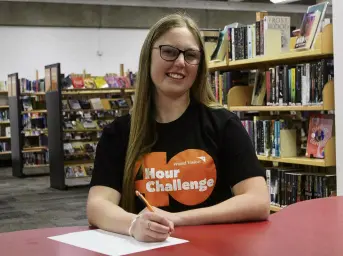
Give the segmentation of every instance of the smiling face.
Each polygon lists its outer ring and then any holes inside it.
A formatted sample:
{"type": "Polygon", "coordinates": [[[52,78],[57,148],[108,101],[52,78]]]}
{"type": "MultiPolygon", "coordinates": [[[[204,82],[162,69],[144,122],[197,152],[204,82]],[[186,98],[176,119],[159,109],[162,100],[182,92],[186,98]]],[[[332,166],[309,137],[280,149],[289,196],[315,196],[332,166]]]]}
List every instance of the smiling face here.
{"type": "Polygon", "coordinates": [[[152,80],[156,88],[157,95],[161,93],[167,96],[176,97],[182,96],[184,94],[191,88],[197,76],[198,67],[197,60],[201,55],[199,51],[200,49],[195,38],[188,28],[184,27],[172,28],[160,37],[153,45],[151,60],[151,67],[150,72],[152,80]],[[184,51],[188,50],[185,55],[181,53],[175,60],[172,60],[178,49],[184,51]],[[164,45],[161,52],[160,51],[160,45],[164,45]],[[185,59],[186,56],[187,62],[185,59]]]}

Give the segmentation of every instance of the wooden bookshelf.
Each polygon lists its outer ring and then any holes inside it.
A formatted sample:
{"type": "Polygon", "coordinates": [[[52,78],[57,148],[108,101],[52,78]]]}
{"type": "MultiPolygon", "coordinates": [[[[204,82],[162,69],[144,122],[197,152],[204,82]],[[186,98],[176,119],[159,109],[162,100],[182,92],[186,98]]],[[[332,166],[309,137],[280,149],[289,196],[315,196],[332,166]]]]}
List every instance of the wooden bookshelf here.
{"type": "Polygon", "coordinates": [[[0,152],[0,155],[10,155],[11,153],[11,151],[2,151],[4,152],[0,152]]]}
{"type": "Polygon", "coordinates": [[[283,163],[296,164],[303,165],[316,166],[321,167],[325,167],[334,166],[335,164],[328,163],[328,162],[323,159],[316,159],[304,157],[295,157],[289,158],[269,157],[258,155],[258,159],[262,161],[266,161],[283,163]]]}
{"type": "Polygon", "coordinates": [[[240,69],[255,69],[261,67],[261,65],[272,66],[288,63],[301,62],[330,57],[332,57],[333,53],[323,52],[319,49],[314,50],[310,50],[301,52],[296,52],[282,53],[278,55],[272,56],[262,56],[254,58],[241,60],[231,61],[227,63],[225,62],[214,62],[209,65],[209,70],[212,72],[218,70],[223,71],[227,70],[240,69]]]}
{"type": "Polygon", "coordinates": [[[24,165],[24,168],[36,168],[45,167],[49,167],[49,164],[39,164],[37,165],[24,165]]]}
{"type": "MultiPolygon", "coordinates": [[[[317,35],[313,49],[309,50],[294,50],[296,37],[292,37],[290,43],[290,50],[286,53],[281,53],[281,49],[277,49],[274,44],[279,42],[275,42],[269,38],[264,38],[265,45],[270,45],[270,51],[267,51],[266,55],[248,59],[237,60],[233,61],[228,59],[228,53],[225,60],[219,61],[209,61],[208,66],[210,72],[216,72],[215,76],[220,75],[218,71],[251,70],[258,69],[262,72],[279,65],[293,65],[312,62],[334,57],[333,46],[333,25],[330,24],[325,26],[322,32],[317,35]]],[[[335,110],[335,86],[333,80],[326,83],[322,92],[323,102],[319,104],[299,105],[294,104],[257,106],[251,104],[254,86],[249,86],[237,84],[228,91],[227,96],[227,107],[229,111],[240,112],[236,114],[243,120],[245,119],[250,120],[252,115],[245,115],[249,112],[256,116],[266,116],[266,120],[270,119],[271,114],[277,119],[289,114],[284,112],[324,112],[328,111],[331,112],[335,110]],[[273,113],[262,113],[264,112],[271,112],[273,113]]],[[[257,155],[258,160],[265,162],[273,162],[273,164],[265,163],[268,166],[280,166],[281,169],[285,163],[297,168],[312,172],[327,171],[331,172],[335,168],[325,168],[327,167],[336,167],[336,147],[333,126],[332,138],[327,141],[324,149],[325,155],[324,159],[306,157],[305,155],[296,156],[292,150],[287,151],[288,144],[285,141],[284,148],[280,142],[280,157],[276,157],[257,155]],[[282,157],[283,154],[288,157],[282,157]]],[[[270,212],[277,212],[285,208],[272,205],[270,205],[270,212]]],[[[313,113],[297,113],[297,117],[305,118],[313,113]]],[[[282,138],[287,141],[287,137],[282,138]]],[[[289,136],[290,139],[295,137],[289,136]]],[[[251,129],[250,125],[247,129],[251,129]]]]}
{"type": "Polygon", "coordinates": [[[45,92],[21,92],[21,95],[24,96],[44,96],[45,94],[45,92]]]}
{"type": "Polygon", "coordinates": [[[323,88],[323,103],[319,105],[302,105],[268,106],[251,106],[251,101],[253,90],[253,86],[236,86],[230,89],[228,95],[227,99],[228,103],[228,109],[231,111],[240,111],[244,112],[255,111],[262,111],[260,112],[269,111],[323,111],[334,110],[335,108],[334,85],[333,81],[329,81],[323,88]]]}
{"type": "Polygon", "coordinates": [[[325,58],[333,56],[333,28],[332,24],[328,24],[330,25],[325,26],[322,32],[318,34],[315,43],[313,50],[307,50],[299,51],[293,50],[296,38],[295,37],[291,38],[290,47],[290,51],[286,53],[282,53],[265,56],[259,56],[254,58],[248,59],[239,60],[231,61],[227,59],[220,61],[213,61],[209,63],[208,67],[210,72],[231,70],[238,69],[254,69],[264,67],[272,66],[302,62],[325,58]]]}
{"type": "Polygon", "coordinates": [[[2,150],[7,150],[5,151],[0,152],[1,157],[0,160],[1,161],[4,159],[9,159],[11,156],[11,137],[5,135],[9,135],[8,133],[8,129],[10,129],[9,125],[10,123],[9,119],[10,119],[8,95],[8,90],[3,90],[7,88],[1,86],[2,90],[0,90],[0,100],[2,105],[0,105],[1,118],[0,123],[0,146],[2,150]],[[5,116],[5,115],[7,115],[7,120],[5,116]],[[4,113],[4,115],[1,114],[4,113]]]}
{"type": "Polygon", "coordinates": [[[333,81],[329,81],[323,88],[323,104],[319,105],[301,105],[267,106],[251,106],[251,102],[253,90],[253,86],[235,86],[229,90],[227,99],[228,103],[228,109],[231,111],[240,111],[244,112],[255,111],[290,111],[323,111],[334,110],[335,106],[334,91],[334,85],[333,81]]]}
{"type": "Polygon", "coordinates": [[[261,161],[267,161],[272,162],[285,163],[303,165],[313,166],[324,167],[331,167],[336,165],[335,141],[335,137],[331,137],[333,138],[329,139],[325,146],[324,150],[325,154],[325,158],[324,159],[312,158],[304,156],[292,157],[282,158],[284,157],[276,157],[257,155],[257,158],[261,161]]]}
{"type": "Polygon", "coordinates": [[[134,93],[135,91],[135,89],[129,88],[114,88],[110,89],[81,89],[77,90],[77,89],[64,90],[60,93],[63,95],[85,95],[104,94],[120,94],[124,92],[125,93],[134,93]]]}
{"type": "Polygon", "coordinates": [[[20,112],[23,114],[36,113],[47,113],[47,110],[31,110],[29,111],[24,111],[20,112]]]}
{"type": "Polygon", "coordinates": [[[25,153],[29,153],[40,152],[48,150],[48,148],[44,146],[40,147],[38,146],[36,147],[31,147],[23,148],[22,152],[25,153]]]}

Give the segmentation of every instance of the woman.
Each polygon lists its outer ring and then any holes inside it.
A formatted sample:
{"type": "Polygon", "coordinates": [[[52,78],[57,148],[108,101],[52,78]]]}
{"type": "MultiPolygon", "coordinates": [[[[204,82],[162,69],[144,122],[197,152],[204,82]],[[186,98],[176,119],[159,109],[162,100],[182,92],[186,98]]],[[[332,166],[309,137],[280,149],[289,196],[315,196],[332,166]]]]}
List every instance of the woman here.
{"type": "Polygon", "coordinates": [[[87,206],[87,213],[90,224],[102,229],[131,236],[140,241],[164,241],[171,233],[176,225],[197,225],[213,223],[228,223],[252,220],[266,220],[269,215],[269,195],[264,177],[265,173],[259,163],[249,137],[239,119],[233,114],[216,103],[215,99],[207,82],[207,66],[204,53],[204,48],[197,25],[187,16],[175,14],[164,17],[153,26],[148,34],[141,51],[134,104],[131,115],[121,116],[105,128],[98,145],[87,206]],[[154,212],[145,211],[145,206],[135,195],[135,190],[140,191],[154,208],[154,212]]]}

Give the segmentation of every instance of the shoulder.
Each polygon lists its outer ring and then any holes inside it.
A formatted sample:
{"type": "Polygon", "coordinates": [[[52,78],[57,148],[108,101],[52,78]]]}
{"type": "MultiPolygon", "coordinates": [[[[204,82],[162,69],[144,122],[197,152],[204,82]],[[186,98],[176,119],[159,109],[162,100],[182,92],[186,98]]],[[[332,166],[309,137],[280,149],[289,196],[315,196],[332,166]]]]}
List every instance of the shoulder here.
{"type": "Polygon", "coordinates": [[[102,133],[99,143],[107,145],[112,148],[114,146],[119,147],[117,146],[122,146],[126,147],[129,139],[130,130],[130,126],[131,116],[128,114],[118,117],[116,117],[116,119],[104,127],[102,133]]]}
{"type": "Polygon", "coordinates": [[[241,122],[238,116],[224,107],[211,107],[201,104],[201,110],[204,120],[219,132],[228,128],[231,126],[234,126],[241,125],[241,122]]]}
{"type": "Polygon", "coordinates": [[[131,117],[130,113],[119,117],[116,117],[116,119],[104,127],[103,132],[105,134],[112,135],[120,135],[118,134],[125,135],[125,134],[129,135],[130,127],[131,117]]]}

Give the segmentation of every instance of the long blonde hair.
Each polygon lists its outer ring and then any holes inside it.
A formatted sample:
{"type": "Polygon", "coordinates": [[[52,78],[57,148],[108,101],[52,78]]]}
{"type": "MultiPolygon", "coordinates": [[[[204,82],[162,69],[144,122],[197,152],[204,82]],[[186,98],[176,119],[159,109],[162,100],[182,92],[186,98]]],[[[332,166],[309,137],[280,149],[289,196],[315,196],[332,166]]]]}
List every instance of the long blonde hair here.
{"type": "Polygon", "coordinates": [[[135,179],[138,161],[143,157],[143,155],[149,153],[157,138],[155,128],[155,107],[153,99],[154,95],[154,85],[150,76],[151,53],[153,44],[165,33],[170,29],[180,27],[187,27],[196,39],[202,52],[201,61],[198,68],[198,73],[195,81],[190,90],[190,95],[197,101],[209,107],[221,107],[216,101],[207,79],[208,69],[204,52],[204,47],[200,31],[194,21],[189,17],[184,14],[177,13],[166,16],[159,20],[156,24],[152,26],[145,40],[141,50],[134,102],[131,114],[130,134],[126,156],[123,180],[123,187],[122,192],[121,205],[126,211],[135,212],[135,179]]]}

